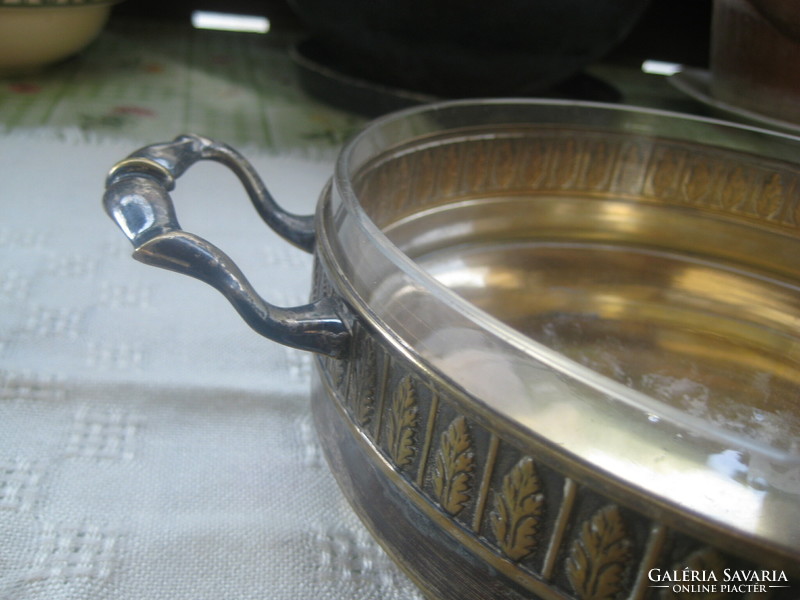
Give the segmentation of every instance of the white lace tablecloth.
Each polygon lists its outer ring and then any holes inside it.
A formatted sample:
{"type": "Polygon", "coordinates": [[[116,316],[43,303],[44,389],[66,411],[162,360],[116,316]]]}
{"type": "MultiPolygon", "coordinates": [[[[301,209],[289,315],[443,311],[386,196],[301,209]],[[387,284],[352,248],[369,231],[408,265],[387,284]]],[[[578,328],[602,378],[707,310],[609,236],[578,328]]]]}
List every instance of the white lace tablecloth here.
{"type": "MultiPolygon", "coordinates": [[[[29,131],[0,138],[0,596],[4,600],[398,599],[419,598],[418,593],[373,541],[342,497],[323,459],[309,413],[310,357],[261,338],[250,330],[214,290],[195,280],[139,264],[129,257],[131,246],[101,210],[103,179],[109,167],[137,147],[129,141],[90,141],[80,134],[40,135],[29,131]]],[[[201,163],[181,179],[174,196],[183,227],[211,239],[235,259],[267,299],[278,304],[303,304],[309,291],[311,258],[280,240],[260,222],[234,177],[217,164],[201,163]]],[[[332,168],[331,158],[304,158],[298,153],[248,153],[278,200],[295,213],[309,213],[332,168]]]]}
{"type": "MultiPolygon", "coordinates": [[[[310,357],[267,341],[250,330],[217,292],[195,280],[142,265],[130,258],[131,246],[100,206],[107,169],[138,147],[190,131],[228,142],[247,154],[282,204],[296,213],[309,214],[331,170],[337,148],[362,120],[312,101],[297,86],[280,33],[262,36],[193,30],[183,23],[113,19],[99,38],[79,56],[44,71],[0,81],[0,600],[77,600],[414,599],[418,593],[366,532],[340,493],[322,455],[309,413],[310,357]]],[[[233,256],[267,300],[282,305],[305,304],[310,286],[311,257],[283,242],[260,221],[234,175],[215,163],[199,163],[181,178],[173,195],[183,227],[209,238],[233,256]]]]}

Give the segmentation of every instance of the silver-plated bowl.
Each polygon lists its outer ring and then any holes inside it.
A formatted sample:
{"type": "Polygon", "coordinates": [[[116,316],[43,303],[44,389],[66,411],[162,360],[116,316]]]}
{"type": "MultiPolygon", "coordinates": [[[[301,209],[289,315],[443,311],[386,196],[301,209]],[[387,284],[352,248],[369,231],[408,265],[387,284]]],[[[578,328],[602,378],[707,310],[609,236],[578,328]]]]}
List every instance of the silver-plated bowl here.
{"type": "Polygon", "coordinates": [[[105,207],[134,244],[136,259],[201,278],[221,290],[251,325],[268,337],[318,353],[313,401],[316,424],[333,471],[350,502],[376,537],[429,596],[440,598],[638,598],[734,590],[743,596],[742,576],[776,598],[791,597],[791,578],[800,576],[800,203],[800,139],[722,122],[627,107],[571,102],[497,100],[446,103],[404,111],[375,121],[345,146],[313,217],[290,215],[277,206],[247,162],[230,147],[193,135],[145,148],[116,165],[109,176],[105,207]],[[200,158],[221,161],[236,171],[262,216],[293,243],[316,254],[312,305],[277,309],[258,297],[228,258],[209,243],[179,229],[166,191],[189,165],[200,158]],[[678,573],[696,573],[694,581],[673,581],[678,573]]]}

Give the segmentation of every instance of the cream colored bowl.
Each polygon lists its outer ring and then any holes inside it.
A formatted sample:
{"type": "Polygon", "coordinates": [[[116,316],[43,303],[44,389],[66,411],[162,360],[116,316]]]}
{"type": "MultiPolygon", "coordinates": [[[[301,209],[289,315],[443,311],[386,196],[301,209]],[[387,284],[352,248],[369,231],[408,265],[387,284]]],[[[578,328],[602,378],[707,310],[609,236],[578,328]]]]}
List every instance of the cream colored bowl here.
{"type": "Polygon", "coordinates": [[[63,2],[57,5],[45,0],[38,4],[0,0],[0,74],[5,74],[31,71],[74,55],[95,39],[107,21],[113,2],[104,1],[86,2],[63,2]]]}

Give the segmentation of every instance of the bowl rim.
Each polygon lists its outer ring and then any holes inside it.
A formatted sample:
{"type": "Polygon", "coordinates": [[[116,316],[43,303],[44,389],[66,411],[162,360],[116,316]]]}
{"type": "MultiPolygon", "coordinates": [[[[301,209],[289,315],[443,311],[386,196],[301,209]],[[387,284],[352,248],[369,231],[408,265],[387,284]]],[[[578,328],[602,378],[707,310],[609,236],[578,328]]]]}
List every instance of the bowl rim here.
{"type": "MultiPolygon", "coordinates": [[[[785,452],[719,429],[709,429],[708,420],[690,415],[598,373],[542,345],[471,304],[428,274],[389,240],[359,203],[352,177],[371,154],[391,146],[399,131],[408,140],[431,131],[461,111],[501,122],[503,110],[522,106],[525,111],[554,110],[559,114],[601,113],[615,118],[633,116],[625,131],[638,135],[683,139],[675,124],[684,124],[703,133],[702,141],[707,144],[725,143],[727,149],[750,151],[754,139],[772,149],[774,158],[800,165],[800,137],[720,120],[654,109],[602,103],[512,98],[506,99],[448,101],[410,108],[377,119],[346,143],[339,155],[331,185],[318,216],[332,245],[323,252],[331,251],[336,268],[341,268],[349,299],[375,327],[385,332],[427,372],[435,372],[465,391],[471,402],[467,409],[487,423],[502,421],[506,431],[513,431],[517,439],[533,437],[559,454],[612,474],[623,487],[651,490],[650,484],[657,484],[654,495],[696,515],[704,515],[731,528],[771,539],[790,549],[800,537],[800,524],[793,522],[767,528],[758,522],[767,493],[735,474],[736,465],[723,464],[727,451],[734,449],[743,462],[800,471],[800,453],[785,452]],[[412,285],[429,293],[455,324],[486,333],[493,338],[486,347],[502,347],[507,361],[528,360],[593,391],[592,401],[614,403],[615,410],[637,411],[640,416],[659,415],[659,423],[652,428],[652,448],[663,455],[687,453],[690,457],[681,467],[698,481],[719,486],[726,499],[675,500],[671,484],[658,465],[659,453],[619,461],[623,451],[618,448],[599,458],[585,448],[572,448],[530,424],[537,415],[516,404],[499,405],[486,402],[474,381],[453,370],[436,350],[421,343],[409,326],[365,299],[369,281],[381,267],[395,270],[412,285]],[[365,263],[349,263],[351,258],[336,237],[342,235],[378,266],[368,274],[356,273],[365,263]],[[675,444],[675,427],[687,436],[675,444]],[[668,130],[647,129],[653,123],[668,130]],[[630,471],[621,474],[616,468],[623,466],[630,471]]],[[[800,489],[782,497],[784,512],[799,505],[800,489]]]]}

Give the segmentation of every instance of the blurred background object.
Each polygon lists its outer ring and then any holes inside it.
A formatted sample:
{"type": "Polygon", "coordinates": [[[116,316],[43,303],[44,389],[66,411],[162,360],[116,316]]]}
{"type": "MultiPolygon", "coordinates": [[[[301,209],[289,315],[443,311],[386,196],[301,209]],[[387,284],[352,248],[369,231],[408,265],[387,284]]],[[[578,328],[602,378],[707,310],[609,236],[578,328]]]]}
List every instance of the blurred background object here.
{"type": "Polygon", "coordinates": [[[119,14],[187,20],[194,9],[268,16],[272,34],[291,32],[295,45],[291,53],[304,90],[330,104],[371,116],[421,101],[466,96],[529,95],[615,102],[625,100],[604,77],[598,78],[591,68],[600,62],[638,69],[644,60],[653,59],[701,68],[708,67],[711,0],[660,0],[586,1],[518,0],[495,3],[443,0],[402,2],[350,0],[335,2],[312,0],[237,0],[224,4],[219,0],[178,0],[165,5],[153,0],[137,0],[114,8],[119,14]]]}
{"type": "MultiPolygon", "coordinates": [[[[709,38],[713,0],[651,0],[644,3],[639,16],[634,21],[627,35],[622,37],[617,46],[610,48],[609,56],[614,59],[633,60],[655,59],[682,63],[698,67],[708,65],[709,38]]],[[[303,27],[290,0],[175,0],[169,3],[164,3],[158,0],[136,0],[115,6],[114,13],[124,16],[139,16],[163,19],[187,20],[194,10],[202,10],[244,14],[264,15],[277,25],[274,29],[289,28],[297,29],[303,27]]],[[[338,8],[342,18],[348,18],[344,3],[330,2],[333,8],[338,8]]],[[[451,12],[451,21],[459,20],[460,11],[451,12]]],[[[581,18],[582,7],[575,8],[577,20],[581,18]]],[[[507,4],[504,0],[495,4],[501,8],[507,4]]],[[[381,0],[378,4],[387,5],[386,0],[381,0]]],[[[796,0],[787,0],[790,5],[796,0]]]]}
{"type": "Polygon", "coordinates": [[[597,60],[627,35],[649,0],[510,0],[494,3],[457,0],[406,0],[399,2],[368,0],[289,0],[290,4],[311,31],[317,60],[346,74],[388,86],[441,97],[459,97],[527,95],[540,93],[567,79],[586,65],[597,60]]]}
{"type": "Polygon", "coordinates": [[[800,3],[795,0],[715,0],[711,36],[710,68],[711,72],[711,93],[717,99],[737,107],[800,125],[800,3]]]}
{"type": "Polygon", "coordinates": [[[39,0],[33,3],[22,0],[0,0],[0,74],[28,72],[69,57],[83,49],[96,38],[109,17],[114,0],[39,0]]]}

